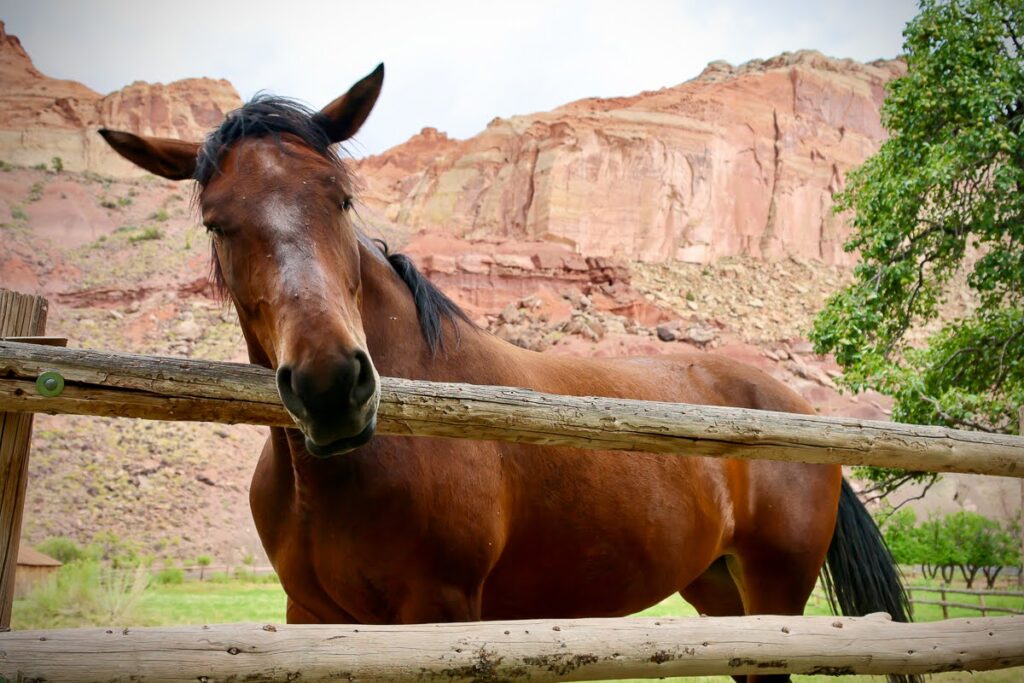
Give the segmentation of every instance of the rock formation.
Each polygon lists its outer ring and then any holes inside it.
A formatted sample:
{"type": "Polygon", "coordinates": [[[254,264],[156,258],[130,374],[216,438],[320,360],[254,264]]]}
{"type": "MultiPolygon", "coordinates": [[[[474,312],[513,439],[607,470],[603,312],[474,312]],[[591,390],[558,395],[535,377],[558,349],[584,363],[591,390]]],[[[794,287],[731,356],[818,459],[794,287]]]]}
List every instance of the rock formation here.
{"type": "Polygon", "coordinates": [[[680,85],[631,97],[581,100],[548,112],[495,120],[479,135],[459,143],[430,128],[401,145],[359,164],[367,185],[364,201],[397,223],[469,237],[496,236],[564,243],[579,254],[655,262],[671,259],[705,263],[730,254],[772,257],[791,254],[849,265],[853,258],[841,251],[846,225],[831,212],[832,193],[841,187],[844,174],[877,149],[885,135],[878,116],[886,82],[905,71],[899,60],[864,63],[829,58],[810,50],[733,67],[723,62],[712,62],[698,78],[680,85]]]}
{"type": "Polygon", "coordinates": [[[117,156],[95,132],[103,126],[149,135],[199,140],[230,111],[242,103],[230,82],[203,78],[178,81],[167,85],[136,82],[105,97],[74,81],[53,79],[39,72],[17,38],[7,33],[0,21],[0,160],[19,165],[51,164],[53,157],[60,157],[65,169],[76,171],[87,171],[120,177],[141,175],[142,171],[117,156]]]}

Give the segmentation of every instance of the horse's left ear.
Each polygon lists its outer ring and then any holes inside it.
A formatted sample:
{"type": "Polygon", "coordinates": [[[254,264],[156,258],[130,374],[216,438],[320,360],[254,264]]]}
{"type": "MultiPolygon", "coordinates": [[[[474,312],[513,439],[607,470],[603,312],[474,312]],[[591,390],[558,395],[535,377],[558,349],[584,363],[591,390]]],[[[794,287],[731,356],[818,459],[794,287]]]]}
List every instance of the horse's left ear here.
{"type": "Polygon", "coordinates": [[[365,122],[379,95],[384,80],[384,64],[380,63],[374,71],[355,84],[347,93],[334,100],[320,111],[317,120],[328,134],[332,142],[338,142],[351,138],[365,122]]]}

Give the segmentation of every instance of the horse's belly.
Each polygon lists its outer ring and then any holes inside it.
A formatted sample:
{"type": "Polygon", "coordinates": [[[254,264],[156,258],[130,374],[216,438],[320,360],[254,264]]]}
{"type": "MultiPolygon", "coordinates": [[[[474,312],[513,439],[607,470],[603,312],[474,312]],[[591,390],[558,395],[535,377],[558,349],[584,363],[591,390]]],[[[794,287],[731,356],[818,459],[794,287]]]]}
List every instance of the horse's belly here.
{"type": "Polygon", "coordinates": [[[662,456],[640,456],[649,466],[624,473],[618,454],[606,459],[615,476],[609,478],[597,473],[574,481],[550,492],[546,501],[514,516],[503,553],[484,583],[482,611],[484,619],[597,617],[627,615],[645,608],[684,588],[719,555],[726,525],[720,497],[715,495],[714,476],[699,476],[694,469],[682,473],[662,456]]]}

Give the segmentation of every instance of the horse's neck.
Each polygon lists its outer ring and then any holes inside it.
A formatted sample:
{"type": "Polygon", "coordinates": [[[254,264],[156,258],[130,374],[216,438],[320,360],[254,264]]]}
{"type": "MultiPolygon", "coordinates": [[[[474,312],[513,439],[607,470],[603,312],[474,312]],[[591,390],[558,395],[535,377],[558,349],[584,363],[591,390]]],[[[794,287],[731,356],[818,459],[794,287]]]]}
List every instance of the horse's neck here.
{"type": "Polygon", "coordinates": [[[418,379],[445,380],[461,376],[465,371],[467,359],[478,357],[486,337],[461,320],[443,320],[444,344],[434,353],[428,345],[422,333],[414,299],[408,287],[374,245],[362,243],[360,249],[363,294],[361,313],[369,354],[379,375],[418,379]]]}

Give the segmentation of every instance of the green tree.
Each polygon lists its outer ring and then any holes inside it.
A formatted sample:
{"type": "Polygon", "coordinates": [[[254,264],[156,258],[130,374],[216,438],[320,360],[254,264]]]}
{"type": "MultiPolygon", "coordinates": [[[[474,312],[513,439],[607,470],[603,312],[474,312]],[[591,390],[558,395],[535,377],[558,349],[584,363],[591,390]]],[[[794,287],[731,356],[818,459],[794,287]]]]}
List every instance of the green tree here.
{"type": "Polygon", "coordinates": [[[917,521],[917,517],[913,509],[904,508],[894,512],[884,511],[880,516],[879,523],[886,542],[897,564],[921,564],[923,572],[927,573],[927,567],[930,563],[930,559],[925,551],[917,521]]]}
{"type": "MultiPolygon", "coordinates": [[[[852,284],[832,297],[817,318],[811,336],[818,353],[833,353],[844,371],[840,383],[853,390],[873,389],[894,398],[893,420],[991,431],[1016,432],[1016,409],[1024,403],[1024,136],[1020,135],[1024,121],[1024,0],[922,0],[919,13],[904,30],[907,74],[891,83],[881,114],[890,137],[862,167],[850,173],[845,190],[837,196],[837,209],[853,215],[853,233],[845,248],[861,255],[852,284]],[[910,345],[906,333],[935,321],[953,278],[961,271],[980,304],[969,315],[947,322],[923,344],[910,345]]],[[[935,477],[863,467],[858,473],[882,484],[885,492],[913,479],[935,477]]]]}
{"type": "Polygon", "coordinates": [[[196,563],[200,568],[200,575],[199,579],[201,582],[204,578],[206,567],[210,566],[212,559],[209,555],[202,555],[196,558],[196,563]]]}

